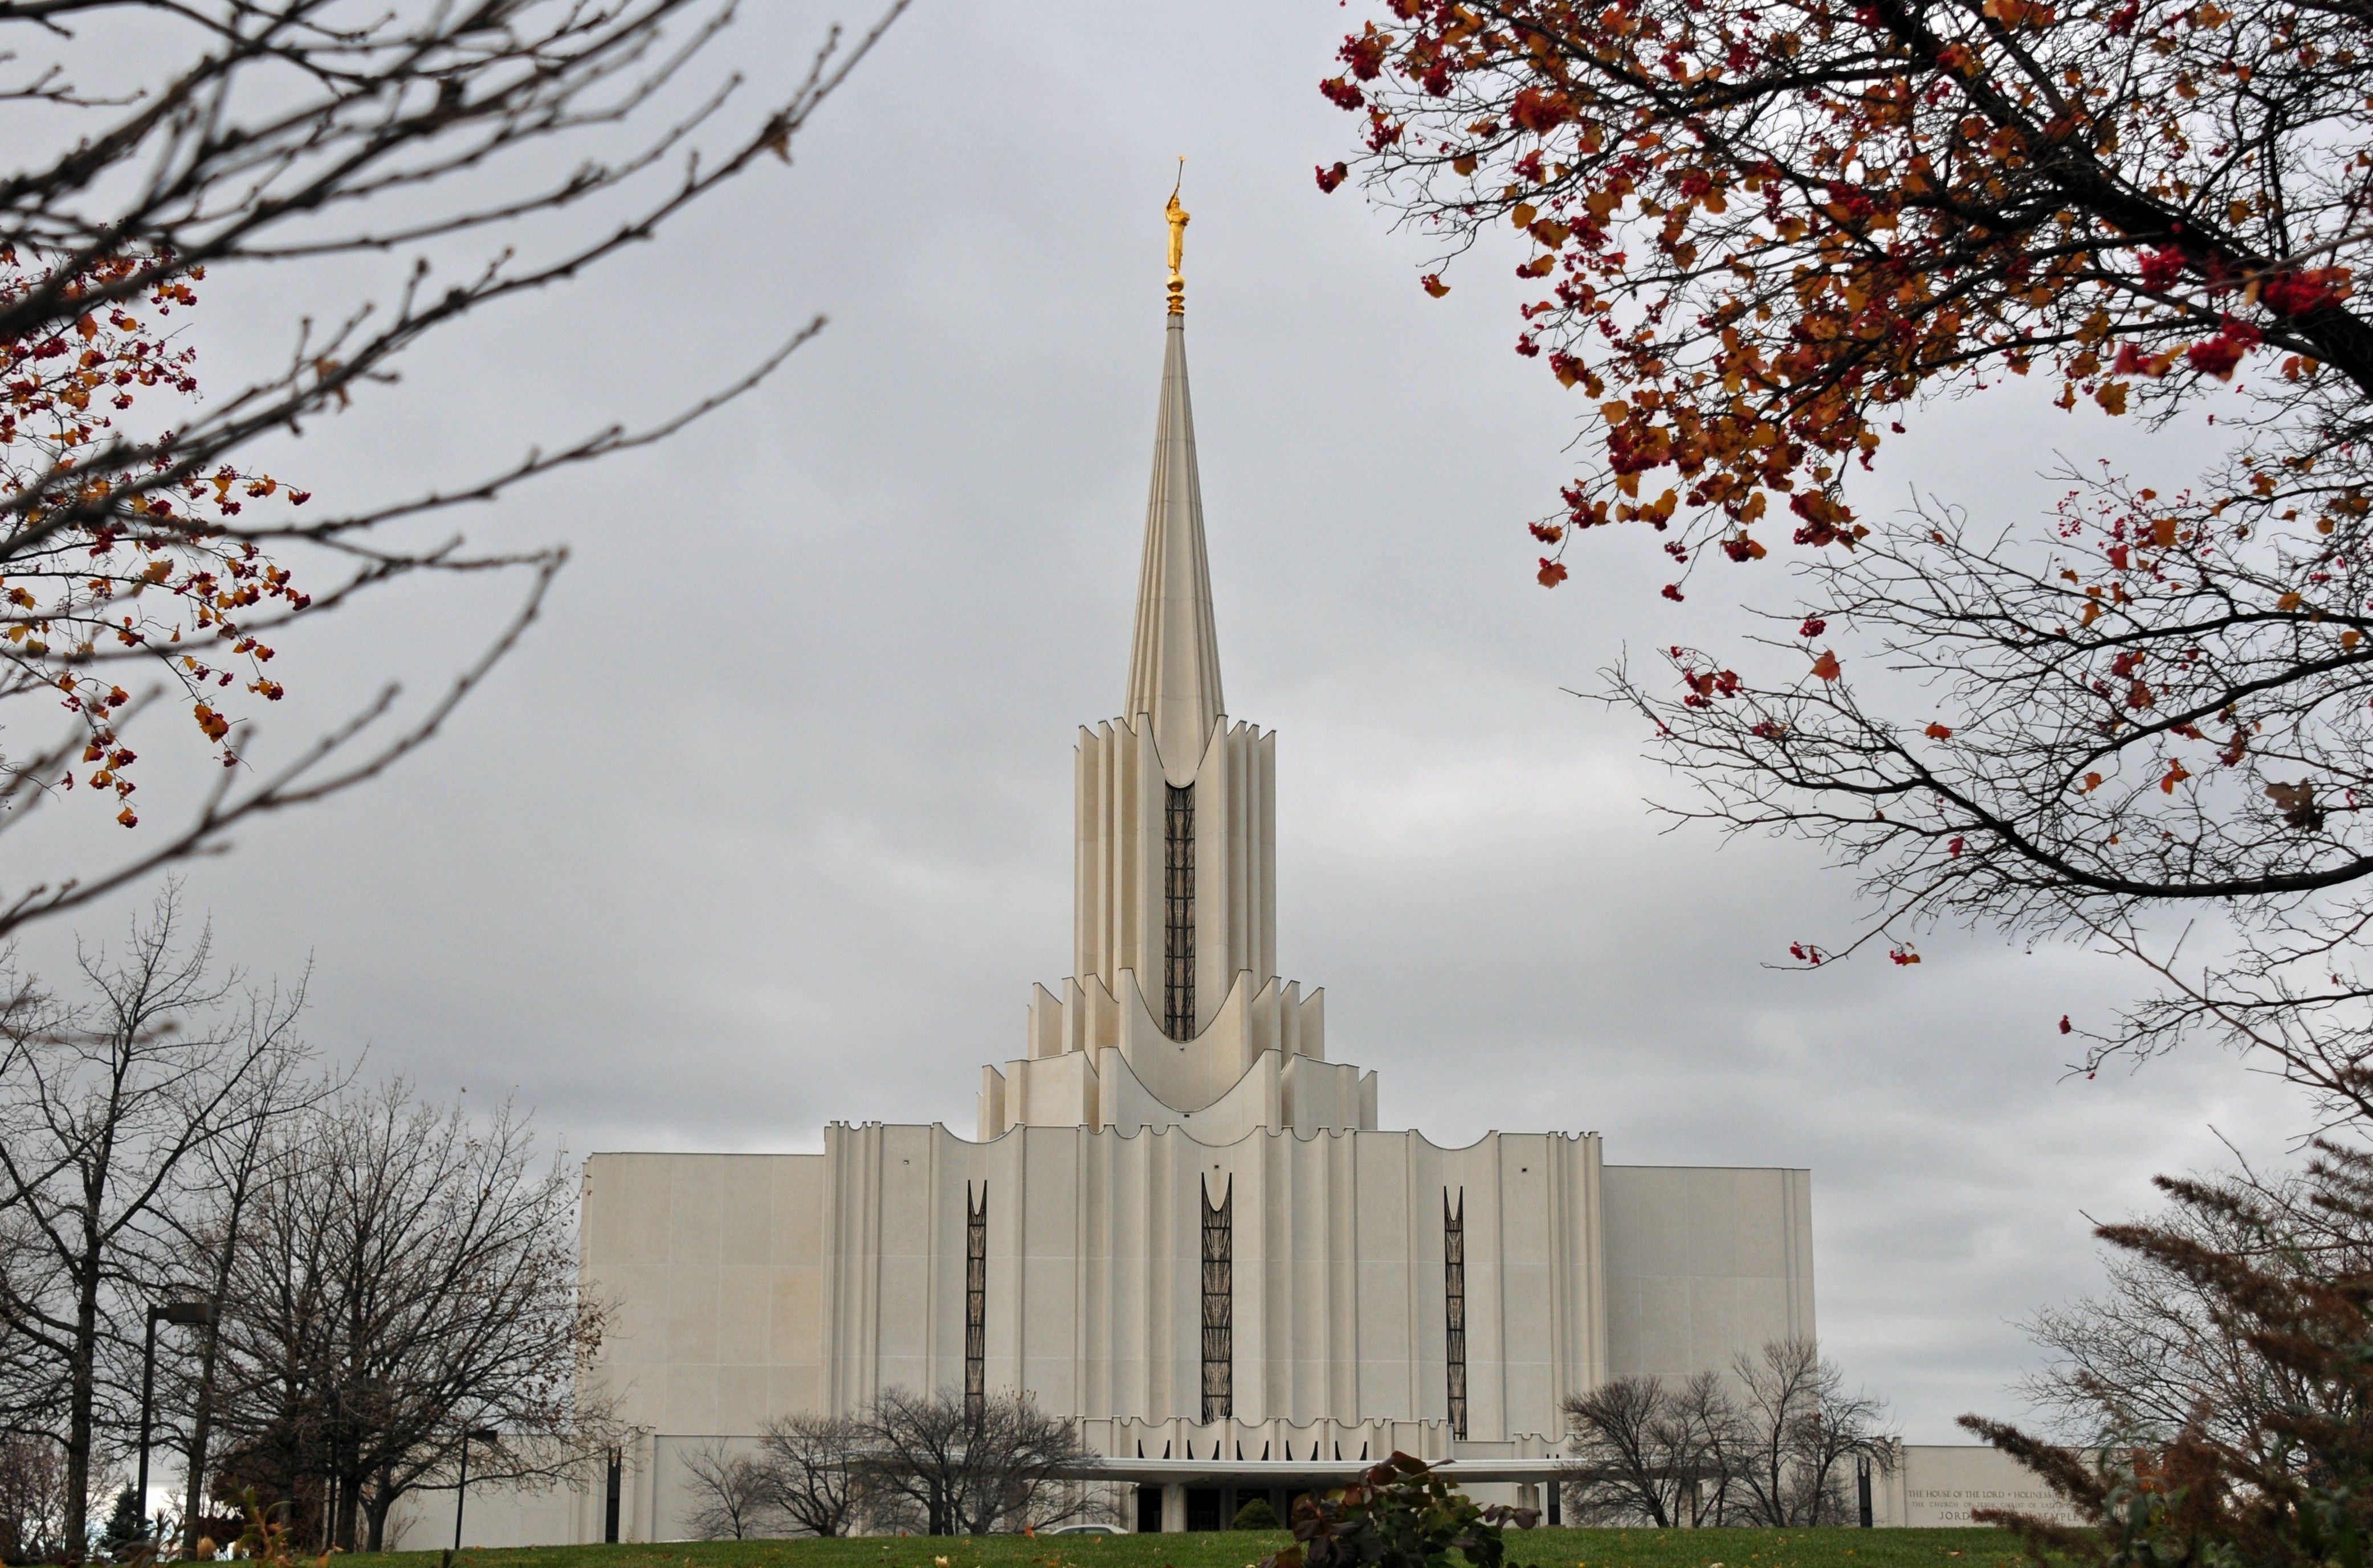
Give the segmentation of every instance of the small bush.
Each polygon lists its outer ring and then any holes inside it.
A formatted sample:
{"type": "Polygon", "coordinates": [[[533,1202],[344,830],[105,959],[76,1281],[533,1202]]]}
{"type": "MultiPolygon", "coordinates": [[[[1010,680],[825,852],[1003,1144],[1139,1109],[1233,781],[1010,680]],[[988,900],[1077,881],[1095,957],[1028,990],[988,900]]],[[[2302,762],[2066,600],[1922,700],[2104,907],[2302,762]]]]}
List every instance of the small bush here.
{"type": "Polygon", "coordinates": [[[1506,1559],[1502,1533],[1508,1527],[1530,1528],[1538,1519],[1537,1510],[1479,1505],[1425,1463],[1397,1451],[1353,1484],[1312,1499],[1309,1507],[1296,1509],[1292,1542],[1263,1560],[1260,1568],[1437,1568],[1450,1552],[1458,1552],[1471,1568],[1503,1568],[1506,1559]]]}
{"type": "Polygon", "coordinates": [[[1248,1500],[1240,1507],[1233,1519],[1232,1528],[1241,1531],[1272,1531],[1282,1527],[1273,1508],[1265,1498],[1255,1497],[1248,1500]]]}

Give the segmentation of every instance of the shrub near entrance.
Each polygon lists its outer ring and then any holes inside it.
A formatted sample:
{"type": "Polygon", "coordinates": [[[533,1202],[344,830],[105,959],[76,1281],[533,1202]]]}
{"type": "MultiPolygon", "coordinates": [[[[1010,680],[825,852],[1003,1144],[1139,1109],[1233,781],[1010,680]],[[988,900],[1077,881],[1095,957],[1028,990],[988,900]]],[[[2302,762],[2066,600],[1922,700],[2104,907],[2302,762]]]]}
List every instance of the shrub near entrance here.
{"type": "Polygon", "coordinates": [[[1397,1452],[1338,1492],[1303,1499],[1294,1509],[1292,1543],[1264,1559],[1260,1568],[1442,1568],[1455,1551],[1473,1568],[1502,1568],[1506,1557],[1502,1532],[1510,1524],[1527,1529],[1537,1522],[1539,1511],[1498,1504],[1482,1507],[1422,1461],[1397,1452]]]}

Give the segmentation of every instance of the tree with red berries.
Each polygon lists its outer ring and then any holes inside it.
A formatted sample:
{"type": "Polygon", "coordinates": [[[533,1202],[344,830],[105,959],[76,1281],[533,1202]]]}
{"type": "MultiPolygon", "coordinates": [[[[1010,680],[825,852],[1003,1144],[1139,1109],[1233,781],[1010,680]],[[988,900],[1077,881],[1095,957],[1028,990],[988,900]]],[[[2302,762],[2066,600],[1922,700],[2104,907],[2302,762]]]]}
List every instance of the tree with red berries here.
{"type": "MultiPolygon", "coordinates": [[[[0,344],[8,376],[0,413],[0,490],[16,505],[0,552],[6,562],[5,599],[0,599],[0,702],[53,696],[76,720],[64,743],[50,753],[14,756],[0,779],[0,802],[13,806],[48,787],[70,792],[79,785],[118,805],[117,822],[137,826],[132,751],[121,731],[136,708],[123,665],[133,659],[190,703],[196,726],[228,768],[240,766],[223,693],[238,683],[242,696],[277,701],[285,688],[265,672],[276,650],[250,629],[255,620],[286,621],[313,603],[263,549],[263,539],[301,528],[287,510],[310,500],[309,492],[224,462],[210,473],[177,469],[170,427],[141,423],[143,396],[189,400],[196,394],[195,349],[175,328],[174,312],[193,307],[204,267],[156,281],[145,299],[96,306],[63,331],[0,344]],[[158,449],[138,466],[90,461],[90,453],[146,444],[158,449]],[[276,500],[284,515],[243,519],[276,500]]],[[[0,245],[0,310],[43,288],[70,302],[97,297],[140,263],[125,256],[100,259],[68,279],[0,245]]]]}
{"type": "MultiPolygon", "coordinates": [[[[2047,0],[1396,0],[1347,41],[1324,93],[1363,123],[1357,175],[1376,201],[1445,245],[1426,291],[1503,224],[1524,245],[1518,350],[1587,398],[1592,460],[1533,530],[1548,587],[1595,530],[1645,526],[1678,567],[1664,594],[1677,601],[1701,557],[1795,562],[1797,600],[1746,650],[1666,649],[1663,674],[1612,671],[1610,694],[1651,720],[1661,755],[1702,792],[1681,814],[1812,838],[1860,870],[1876,915],[1857,941],[1797,949],[1812,964],[1876,942],[1908,964],[1922,924],[1945,919],[2096,940],[2142,959],[2160,981],[2152,998],[2085,1042],[2084,1066],[2206,1033],[2271,1055],[2338,1119],[2373,1120],[2373,983],[2355,955],[2373,907],[2373,645],[2372,332],[2352,288],[2373,237],[2373,24],[2360,8],[2296,0],[2261,6],[2047,0]],[[1854,484],[1879,448],[1934,401],[2024,382],[2040,385],[2075,421],[2213,415],[2222,447],[2170,476],[2079,466],[2054,516],[1973,517],[1949,498],[1893,518],[1873,514],[1854,484]],[[2223,924],[2202,961],[2175,936],[2195,911],[2223,924]]],[[[1318,174],[1329,191],[1355,173],[1342,162],[1318,174]]]]}
{"type": "Polygon", "coordinates": [[[755,104],[716,43],[734,18],[732,0],[477,0],[350,11],[308,0],[0,0],[0,99],[15,115],[0,177],[0,834],[52,796],[100,797],[118,823],[145,836],[117,862],[64,881],[0,880],[0,936],[223,843],[231,826],[360,783],[426,742],[532,622],[563,551],[473,554],[451,537],[421,543],[420,522],[545,474],[659,440],[760,381],[823,325],[816,317],[697,404],[529,451],[494,472],[426,474],[413,495],[343,508],[257,467],[261,444],[385,394],[404,353],[496,305],[559,286],[640,242],[746,173],[790,159],[791,142],[906,4],[883,0],[878,22],[850,48],[836,30],[768,101],[755,104]],[[510,571],[527,574],[519,610],[442,694],[406,718],[387,687],[316,743],[259,764],[247,743],[254,711],[284,695],[279,631],[398,579],[510,571]],[[276,369],[240,385],[198,387],[190,312],[207,279],[240,267],[287,269],[396,252],[411,263],[391,299],[357,297],[332,321],[251,314],[224,327],[286,351],[276,369]],[[161,743],[190,724],[223,766],[214,790],[153,826],[135,800],[132,725],[153,703],[168,722],[142,726],[161,743]]]}

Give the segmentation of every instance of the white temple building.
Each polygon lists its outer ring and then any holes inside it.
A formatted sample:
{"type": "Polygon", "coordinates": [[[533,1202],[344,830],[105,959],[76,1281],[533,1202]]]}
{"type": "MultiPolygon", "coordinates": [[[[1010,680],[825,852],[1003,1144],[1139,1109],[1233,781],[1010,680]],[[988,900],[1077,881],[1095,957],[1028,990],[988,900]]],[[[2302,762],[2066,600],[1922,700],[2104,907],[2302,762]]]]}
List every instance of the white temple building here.
{"type": "MultiPolygon", "coordinates": [[[[1129,1528],[1220,1527],[1241,1494],[1310,1485],[1397,1449],[1447,1461],[1499,1496],[1546,1475],[1566,1398],[1625,1373],[1684,1376],[1815,1326],[1809,1172],[1609,1164],[1596,1131],[1492,1132],[1462,1148],[1380,1124],[1377,1080],[1327,1039],[1325,996],[1279,971],[1276,735],[1231,716],[1222,691],[1175,254],[1150,495],[1122,712],[1077,732],[1072,974],[1032,991],[1018,1055],[983,1070],[972,1136],[938,1125],[829,1124],[821,1153],[743,1155],[596,1153],[584,1168],[583,1281],[619,1305],[601,1368],[641,1436],[602,1486],[555,1497],[535,1539],[659,1540],[687,1533],[680,1455],[692,1444],[751,1437],[777,1415],[859,1410],[882,1390],[1031,1390],[1041,1408],[1075,1417],[1109,1469],[1129,1528]]],[[[1488,1038],[1441,1042],[1484,1075],[1494,1070],[1488,1038]]]]}

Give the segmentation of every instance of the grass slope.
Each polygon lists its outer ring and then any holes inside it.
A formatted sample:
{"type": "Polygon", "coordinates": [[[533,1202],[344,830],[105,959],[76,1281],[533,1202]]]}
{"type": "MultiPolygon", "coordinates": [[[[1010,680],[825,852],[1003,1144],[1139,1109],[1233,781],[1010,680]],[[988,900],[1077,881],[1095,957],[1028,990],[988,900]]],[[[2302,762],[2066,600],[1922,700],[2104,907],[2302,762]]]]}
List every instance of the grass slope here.
{"type": "MultiPolygon", "coordinates": [[[[453,1568],[1245,1568],[1287,1541],[1284,1533],[1220,1532],[1109,1537],[882,1538],[669,1543],[464,1550],[453,1568]]],[[[1522,1568],[2017,1568],[2024,1557],[2013,1538],[1994,1529],[1618,1530],[1543,1528],[1510,1534],[1510,1562],[1522,1568]]],[[[343,1558],[338,1568],[420,1568],[437,1556],[432,1551],[343,1558]]]]}

